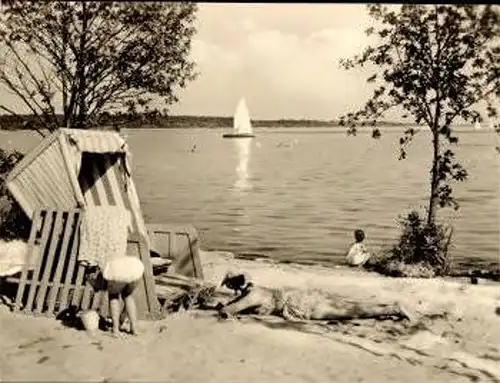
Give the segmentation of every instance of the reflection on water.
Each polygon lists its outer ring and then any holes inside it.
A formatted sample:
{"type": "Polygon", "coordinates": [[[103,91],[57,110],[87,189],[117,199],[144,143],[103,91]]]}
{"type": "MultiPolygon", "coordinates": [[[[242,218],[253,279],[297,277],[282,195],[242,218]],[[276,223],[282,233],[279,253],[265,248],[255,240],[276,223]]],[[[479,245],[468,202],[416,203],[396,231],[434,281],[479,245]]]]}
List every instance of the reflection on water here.
{"type": "Polygon", "coordinates": [[[239,191],[251,189],[252,186],[249,180],[249,173],[248,168],[250,160],[251,154],[251,150],[252,138],[239,138],[233,140],[237,152],[238,160],[238,164],[236,170],[237,179],[233,186],[235,190],[239,190],[239,191]]]}

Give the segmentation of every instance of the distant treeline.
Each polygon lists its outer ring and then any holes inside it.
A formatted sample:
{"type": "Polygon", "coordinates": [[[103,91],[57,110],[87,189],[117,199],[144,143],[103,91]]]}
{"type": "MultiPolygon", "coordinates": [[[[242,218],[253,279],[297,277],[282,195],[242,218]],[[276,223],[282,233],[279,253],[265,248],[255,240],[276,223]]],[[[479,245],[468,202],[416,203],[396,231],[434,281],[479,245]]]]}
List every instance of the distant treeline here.
{"type": "MultiPolygon", "coordinates": [[[[154,118],[154,121],[148,120],[147,122],[137,118],[126,125],[127,128],[156,128],[160,129],[177,128],[205,128],[212,129],[232,127],[233,121],[233,117],[196,116],[173,115],[169,116],[159,116],[154,118]]],[[[253,127],[280,127],[284,128],[303,127],[339,127],[339,122],[335,120],[326,121],[322,120],[298,119],[276,119],[272,120],[252,120],[253,127]]],[[[36,119],[31,115],[12,116],[10,115],[0,115],[0,129],[5,130],[14,130],[29,129],[31,124],[36,119]]],[[[377,126],[404,126],[405,124],[400,122],[380,121],[377,126]]],[[[111,125],[119,122],[117,118],[116,122],[113,116],[108,116],[102,125],[111,125]]]]}

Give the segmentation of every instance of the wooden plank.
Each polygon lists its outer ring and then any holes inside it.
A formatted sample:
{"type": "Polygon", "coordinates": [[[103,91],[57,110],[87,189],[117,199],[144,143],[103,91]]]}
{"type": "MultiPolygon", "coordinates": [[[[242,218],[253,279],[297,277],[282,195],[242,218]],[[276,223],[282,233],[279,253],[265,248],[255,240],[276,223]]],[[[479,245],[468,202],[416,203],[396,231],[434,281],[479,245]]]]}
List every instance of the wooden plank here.
{"type": "MultiPolygon", "coordinates": [[[[81,265],[78,265],[77,271],[77,275],[75,283],[76,286],[84,286],[83,282],[85,271],[85,267],[81,265]]],[[[71,304],[79,307],[81,302],[81,297],[83,293],[84,289],[82,289],[75,292],[72,299],[72,303],[71,304]]]]}
{"type": "MultiPolygon", "coordinates": [[[[56,212],[53,210],[47,210],[46,212],[44,226],[42,231],[42,235],[40,243],[41,244],[40,249],[41,253],[39,254],[33,274],[32,280],[37,281],[39,280],[41,265],[42,265],[46,247],[47,247],[49,234],[51,230],[52,224],[55,217],[54,216],[56,212]]],[[[28,299],[24,311],[31,312],[33,307],[34,300],[37,287],[36,285],[31,285],[29,291],[28,299]]]]}
{"type": "MultiPolygon", "coordinates": [[[[127,194],[130,206],[130,209],[135,219],[134,221],[136,225],[136,230],[144,236],[145,236],[148,245],[149,247],[149,240],[147,234],[147,230],[142,211],[140,204],[140,200],[139,199],[134,181],[132,177],[129,177],[128,181],[129,183],[128,188],[128,192],[127,194]]],[[[124,161],[126,162],[127,158],[125,156],[124,161]]]]}
{"type": "Polygon", "coordinates": [[[142,279],[143,285],[143,292],[145,296],[147,304],[147,309],[143,314],[143,319],[147,319],[152,320],[161,318],[161,308],[156,295],[154,279],[151,262],[150,261],[150,255],[146,240],[143,236],[138,233],[134,233],[130,238],[130,241],[138,243],[139,247],[139,257],[144,265],[144,274],[142,279]]]}
{"type": "Polygon", "coordinates": [[[93,292],[93,287],[88,283],[86,283],[83,292],[83,296],[81,301],[80,306],[82,310],[86,310],[90,309],[91,305],[91,296],[93,292]]]}
{"type": "Polygon", "coordinates": [[[199,239],[197,235],[192,238],[188,233],[188,243],[190,251],[192,261],[195,274],[195,278],[196,277],[200,279],[204,279],[203,268],[202,269],[201,261],[199,253],[199,247],[198,243],[199,239]]]}
{"type": "Polygon", "coordinates": [[[31,262],[34,254],[36,237],[38,230],[39,225],[41,224],[42,220],[41,212],[37,211],[33,217],[32,221],[32,225],[28,242],[28,252],[26,255],[26,263],[22,270],[15,301],[13,311],[16,312],[20,309],[24,295],[24,291],[26,286],[28,273],[31,262]]]}
{"type": "Polygon", "coordinates": [[[78,182],[76,171],[75,167],[74,169],[73,159],[70,154],[67,146],[67,142],[65,134],[59,134],[59,145],[64,164],[69,178],[71,183],[74,195],[76,198],[78,207],[84,207],[85,203],[82,191],[78,182]]]}
{"type": "Polygon", "coordinates": [[[148,231],[159,233],[168,234],[166,233],[174,232],[178,234],[182,234],[190,232],[195,229],[193,227],[181,225],[162,223],[149,223],[145,226],[147,226],[148,231]]]}
{"type": "Polygon", "coordinates": [[[55,211],[55,222],[51,237],[49,251],[47,255],[45,266],[42,277],[40,286],[36,295],[36,305],[34,309],[34,314],[39,314],[43,311],[48,286],[46,285],[49,283],[53,265],[57,250],[61,237],[64,232],[64,211],[55,211]]]}
{"type": "MultiPolygon", "coordinates": [[[[29,286],[34,285],[38,287],[41,286],[42,282],[40,281],[27,280],[25,285],[29,286]]],[[[82,290],[86,287],[84,286],[76,286],[75,284],[71,284],[68,286],[68,290],[82,290]]],[[[49,287],[58,287],[60,288],[64,286],[59,281],[58,283],[52,282],[48,282],[47,285],[49,287]]],[[[16,282],[19,280],[16,278],[7,278],[6,281],[12,283],[12,282],[16,282]]]]}
{"type": "Polygon", "coordinates": [[[77,219],[78,211],[72,211],[68,213],[66,225],[63,229],[63,235],[62,244],[53,280],[54,281],[48,295],[48,312],[53,312],[55,307],[56,300],[61,285],[62,273],[68,254],[68,248],[70,241],[71,237],[73,237],[75,233],[75,228],[74,224],[77,219]]]}
{"type": "MultiPolygon", "coordinates": [[[[74,238],[72,244],[71,250],[69,254],[68,266],[66,272],[64,280],[64,285],[61,293],[60,302],[61,300],[60,310],[63,310],[67,308],[69,290],[72,285],[73,277],[77,267],[77,257],[79,246],[79,230],[81,221],[83,213],[79,211],[76,217],[76,220],[74,232],[74,238]]],[[[80,293],[80,289],[73,292],[73,299],[80,293]]],[[[79,283],[75,283],[76,287],[80,287],[79,283]]]]}
{"type": "Polygon", "coordinates": [[[176,236],[177,238],[177,233],[171,231],[169,234],[169,258],[174,259],[175,259],[176,252],[177,248],[177,241],[176,236]]]}

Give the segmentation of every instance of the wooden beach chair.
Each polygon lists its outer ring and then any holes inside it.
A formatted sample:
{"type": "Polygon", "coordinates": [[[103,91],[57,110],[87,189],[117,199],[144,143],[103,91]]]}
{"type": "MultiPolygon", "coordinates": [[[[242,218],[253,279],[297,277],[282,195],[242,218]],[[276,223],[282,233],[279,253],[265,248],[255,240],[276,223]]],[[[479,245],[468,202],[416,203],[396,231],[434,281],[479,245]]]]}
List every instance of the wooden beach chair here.
{"type": "MultiPolygon", "coordinates": [[[[10,282],[18,283],[18,288],[13,310],[24,314],[33,315],[53,316],[71,306],[84,310],[91,309],[98,309],[105,317],[108,313],[108,301],[107,292],[95,292],[89,283],[85,279],[86,268],[77,261],[79,241],[79,229],[83,212],[79,209],[69,211],[53,210],[40,210],[35,212],[28,244],[28,260],[18,278],[10,278],[10,282]]],[[[159,303],[156,297],[155,288],[147,243],[145,238],[139,234],[135,233],[129,237],[127,245],[127,256],[138,256],[144,264],[145,268],[144,276],[134,292],[136,300],[139,319],[158,319],[162,317],[159,303]]]]}
{"type": "Polygon", "coordinates": [[[200,279],[204,278],[199,252],[199,239],[198,234],[195,228],[191,226],[182,226],[167,224],[146,224],[152,250],[162,257],[173,261],[168,268],[168,274],[176,274],[188,277],[192,277],[200,279]]]}

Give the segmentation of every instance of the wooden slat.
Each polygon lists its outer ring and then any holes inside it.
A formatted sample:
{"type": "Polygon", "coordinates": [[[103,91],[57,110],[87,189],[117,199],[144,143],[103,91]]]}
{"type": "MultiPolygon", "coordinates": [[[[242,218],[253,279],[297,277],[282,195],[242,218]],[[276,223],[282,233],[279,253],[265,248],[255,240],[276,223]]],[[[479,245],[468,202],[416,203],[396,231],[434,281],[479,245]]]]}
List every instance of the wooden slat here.
{"type": "MultiPolygon", "coordinates": [[[[81,265],[79,265],[77,271],[77,277],[75,283],[78,286],[83,285],[83,280],[85,271],[85,267],[81,265]]],[[[71,304],[76,306],[80,306],[82,291],[83,290],[78,290],[77,292],[76,290],[72,298],[72,302],[71,304]]]]}
{"type": "MultiPolygon", "coordinates": [[[[134,221],[136,224],[136,231],[140,232],[142,235],[146,236],[146,240],[148,240],[147,234],[147,230],[140,205],[140,203],[134,181],[130,176],[129,183],[127,195],[129,202],[131,211],[134,216],[134,221]]],[[[123,160],[126,161],[126,158],[123,160]]]]}
{"type": "Polygon", "coordinates": [[[175,258],[177,251],[177,233],[173,232],[170,232],[169,235],[169,257],[173,259],[175,258]]]}
{"type": "MultiPolygon", "coordinates": [[[[142,314],[143,319],[157,319],[161,318],[161,309],[156,294],[155,290],[154,277],[152,271],[152,266],[150,260],[150,256],[146,241],[144,237],[138,233],[136,233],[130,236],[129,242],[137,242],[139,252],[138,256],[144,265],[144,274],[142,280],[143,285],[142,288],[142,292],[145,296],[145,302],[147,303],[147,307],[142,314]]],[[[140,291],[138,288],[136,291],[140,291]]]]}
{"type": "MultiPolygon", "coordinates": [[[[61,293],[60,302],[61,300],[60,310],[63,310],[67,308],[68,297],[69,289],[71,285],[73,278],[74,273],[77,266],[76,264],[79,245],[79,239],[78,232],[80,225],[82,217],[81,211],[77,216],[74,232],[74,237],[71,250],[69,254],[68,266],[64,280],[64,286],[61,293]]],[[[73,300],[80,290],[78,290],[73,293],[73,300]]],[[[75,283],[76,286],[81,286],[77,283],[75,283]]]]}
{"type": "MultiPolygon", "coordinates": [[[[20,309],[24,295],[24,291],[27,283],[27,278],[29,269],[29,265],[31,264],[34,253],[35,247],[36,236],[38,228],[42,221],[41,212],[37,211],[33,217],[31,230],[28,242],[28,252],[26,255],[26,263],[22,270],[15,301],[13,311],[16,312],[20,309]]],[[[43,253],[38,255],[42,258],[43,253]]]]}
{"type": "Polygon", "coordinates": [[[201,261],[199,253],[199,247],[198,242],[199,240],[197,234],[193,239],[189,234],[187,235],[188,239],[188,243],[192,260],[195,274],[195,278],[196,277],[200,279],[204,279],[203,269],[201,263],[201,261]]]}
{"type": "Polygon", "coordinates": [[[50,244],[49,251],[47,255],[46,261],[41,281],[41,285],[36,295],[36,305],[34,309],[34,314],[40,314],[43,310],[48,286],[46,285],[49,283],[53,265],[59,243],[61,238],[61,234],[65,235],[64,234],[64,211],[57,211],[55,218],[55,223],[51,238],[50,244]]]}
{"type": "Polygon", "coordinates": [[[51,313],[54,311],[57,296],[60,288],[61,282],[62,272],[64,268],[64,265],[67,259],[68,251],[68,246],[72,237],[74,237],[75,226],[74,225],[77,218],[78,212],[72,211],[74,212],[68,212],[68,215],[65,228],[63,230],[63,237],[61,249],[59,255],[58,261],[53,280],[54,281],[48,295],[48,312],[51,313]]]}
{"type": "MultiPolygon", "coordinates": [[[[41,252],[37,260],[32,279],[38,282],[40,274],[40,271],[44,256],[49,234],[53,223],[54,216],[56,212],[52,210],[47,210],[41,239],[41,245],[40,250],[41,252]]],[[[28,299],[25,307],[25,311],[31,312],[33,307],[34,300],[37,287],[36,285],[31,285],[29,291],[28,299]]]]}
{"type": "Polygon", "coordinates": [[[92,286],[88,283],[86,283],[83,292],[83,296],[81,301],[80,306],[83,310],[87,310],[90,309],[91,305],[91,296],[93,292],[93,290],[92,286]]]}
{"type": "Polygon", "coordinates": [[[65,168],[68,174],[73,191],[75,198],[76,196],[77,203],[79,207],[83,207],[85,204],[83,196],[82,191],[78,182],[77,176],[72,159],[67,146],[68,145],[66,137],[63,133],[59,137],[59,145],[65,168]]]}
{"type": "MultiPolygon", "coordinates": [[[[25,285],[29,286],[34,285],[38,287],[41,286],[42,282],[43,281],[39,281],[27,280],[25,285]]],[[[69,284],[68,286],[68,290],[82,290],[86,287],[84,286],[76,286],[76,284],[69,284]]],[[[49,287],[57,287],[62,288],[64,285],[59,282],[48,282],[47,285],[49,287]]],[[[11,282],[10,283],[18,281],[18,279],[7,279],[7,282],[11,282]]]]}

